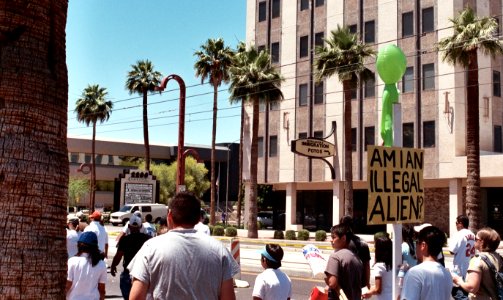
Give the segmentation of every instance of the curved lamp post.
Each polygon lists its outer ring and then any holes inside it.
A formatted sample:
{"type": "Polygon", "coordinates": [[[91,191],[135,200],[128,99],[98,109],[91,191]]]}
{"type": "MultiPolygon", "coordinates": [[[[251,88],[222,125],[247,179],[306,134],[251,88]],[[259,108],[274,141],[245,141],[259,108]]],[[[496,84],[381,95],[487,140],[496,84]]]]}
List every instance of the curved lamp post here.
{"type": "Polygon", "coordinates": [[[176,191],[177,193],[185,190],[184,182],[185,170],[184,147],[184,135],[185,113],[185,101],[186,89],[185,84],[183,80],[179,75],[171,74],[163,79],[160,86],[155,88],[158,91],[163,91],[166,87],[169,80],[172,79],[176,80],[178,82],[180,90],[179,111],[179,129],[178,138],[177,161],[176,191]]]}

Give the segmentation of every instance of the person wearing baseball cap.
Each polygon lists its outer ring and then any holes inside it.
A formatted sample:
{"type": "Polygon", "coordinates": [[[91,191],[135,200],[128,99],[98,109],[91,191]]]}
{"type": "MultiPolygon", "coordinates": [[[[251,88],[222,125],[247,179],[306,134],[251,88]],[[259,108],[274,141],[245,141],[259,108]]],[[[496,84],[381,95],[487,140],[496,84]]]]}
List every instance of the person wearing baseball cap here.
{"type": "Polygon", "coordinates": [[[261,255],[261,262],[262,266],[265,270],[257,276],[253,290],[252,295],[254,299],[279,299],[283,300],[290,299],[292,290],[290,277],[280,270],[279,270],[284,253],[280,245],[274,244],[266,244],[259,252],[261,255]]]}
{"type": "Polygon", "coordinates": [[[107,268],[98,247],[98,238],[94,232],[88,231],[81,234],[78,240],[78,254],[68,259],[68,267],[66,289],[66,299],[104,299],[105,295],[105,287],[107,279],[107,268]]]}
{"type": "Polygon", "coordinates": [[[101,219],[102,216],[100,212],[95,210],[89,217],[91,219],[91,223],[84,229],[84,232],[93,232],[96,234],[98,241],[98,247],[102,254],[104,260],[105,259],[107,258],[108,250],[108,234],[104,226],[100,223],[101,219]]]}

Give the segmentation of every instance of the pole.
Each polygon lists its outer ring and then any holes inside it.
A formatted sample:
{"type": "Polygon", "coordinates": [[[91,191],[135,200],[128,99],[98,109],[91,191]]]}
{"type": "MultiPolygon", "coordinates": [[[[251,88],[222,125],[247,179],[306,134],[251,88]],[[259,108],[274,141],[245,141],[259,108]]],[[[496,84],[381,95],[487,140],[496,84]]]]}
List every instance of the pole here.
{"type": "Polygon", "coordinates": [[[230,153],[230,144],[228,144],[227,147],[227,165],[226,184],[226,192],[225,209],[226,215],[225,224],[226,226],[229,216],[227,216],[228,206],[229,188],[229,171],[230,153]]]}
{"type": "Polygon", "coordinates": [[[184,146],[184,135],[185,113],[185,107],[186,89],[185,84],[183,80],[179,75],[171,74],[163,79],[160,86],[155,89],[159,91],[163,91],[166,87],[169,80],[173,79],[178,82],[180,90],[179,111],[179,127],[178,138],[177,161],[176,191],[177,193],[185,190],[184,183],[185,169],[184,146]]]}

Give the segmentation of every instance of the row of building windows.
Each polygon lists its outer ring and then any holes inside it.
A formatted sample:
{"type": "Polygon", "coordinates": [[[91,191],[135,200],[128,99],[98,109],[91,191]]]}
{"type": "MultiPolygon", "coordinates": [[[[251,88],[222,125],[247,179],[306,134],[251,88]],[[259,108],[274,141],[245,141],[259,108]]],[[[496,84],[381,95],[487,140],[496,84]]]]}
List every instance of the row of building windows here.
{"type": "MultiPolygon", "coordinates": [[[[260,1],[258,7],[258,21],[261,22],[266,21],[267,17],[267,2],[265,1],[260,1]]],[[[278,18],[280,15],[281,7],[281,1],[279,0],[271,0],[272,2],[272,7],[271,16],[274,20],[274,18],[278,18]]],[[[300,11],[308,10],[310,5],[309,4],[310,0],[300,0],[299,7],[300,11]]],[[[315,0],[315,7],[319,7],[324,5],[325,4],[325,0],[315,0]]]]}

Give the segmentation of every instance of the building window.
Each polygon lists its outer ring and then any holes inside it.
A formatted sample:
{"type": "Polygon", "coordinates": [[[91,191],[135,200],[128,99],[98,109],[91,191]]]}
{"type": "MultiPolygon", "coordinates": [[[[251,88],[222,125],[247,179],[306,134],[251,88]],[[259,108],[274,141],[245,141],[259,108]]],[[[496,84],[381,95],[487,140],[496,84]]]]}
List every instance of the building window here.
{"type": "Polygon", "coordinates": [[[309,0],[301,0],[300,3],[300,9],[301,11],[309,9],[309,0]]]}
{"type": "Polygon", "coordinates": [[[413,148],[414,146],[414,123],[404,123],[403,126],[402,135],[403,133],[402,140],[402,146],[408,148],[413,148]]]}
{"type": "Polygon", "coordinates": [[[406,37],[411,36],[414,34],[413,12],[411,11],[412,12],[403,13],[402,16],[402,37],[406,37]]]}
{"type": "Polygon", "coordinates": [[[502,135],[502,126],[498,125],[494,126],[494,151],[497,152],[503,152],[502,135]]]}
{"type": "Polygon", "coordinates": [[[323,133],[323,131],[316,131],[315,130],[314,135],[313,137],[318,139],[322,139],[324,138],[323,133]]]}
{"type": "Polygon", "coordinates": [[[315,46],[323,47],[324,43],[324,32],[319,32],[315,34],[315,46]]]}
{"type": "Polygon", "coordinates": [[[433,7],[429,7],[422,10],[422,33],[426,33],[434,31],[434,12],[433,7]]]}
{"type": "Polygon", "coordinates": [[[298,138],[301,139],[306,139],[307,137],[307,133],[305,132],[301,132],[300,134],[299,132],[298,138]]]}
{"type": "Polygon", "coordinates": [[[108,165],[114,165],[114,159],[113,155],[108,155],[108,165]]]}
{"type": "Polygon", "coordinates": [[[316,0],[315,3],[315,5],[316,7],[323,6],[325,2],[324,0],[316,0]]]}
{"type": "Polygon", "coordinates": [[[263,2],[259,2],[259,8],[258,21],[261,22],[265,21],[266,20],[266,16],[267,8],[266,3],[264,0],[263,2]]]}
{"type": "Polygon", "coordinates": [[[300,45],[299,47],[300,51],[299,56],[300,58],[308,56],[309,47],[308,42],[308,36],[304,36],[300,37],[299,43],[300,45]]]}
{"type": "Polygon", "coordinates": [[[102,163],[103,155],[99,154],[97,154],[95,158],[95,161],[96,165],[101,165],[102,163]]]}
{"type": "Polygon", "coordinates": [[[414,88],[414,73],[413,67],[407,67],[405,71],[404,75],[402,79],[402,91],[403,93],[408,92],[412,92],[414,88]]]}
{"type": "Polygon", "coordinates": [[[501,97],[501,81],[500,72],[498,71],[493,71],[493,96],[500,97],[501,97]]]}
{"type": "Polygon", "coordinates": [[[280,48],[279,46],[279,42],[276,42],[271,44],[271,59],[272,63],[279,63],[279,52],[280,48]]]}
{"type": "Polygon", "coordinates": [[[269,157],[276,157],[277,155],[277,145],[278,139],[277,141],[277,136],[270,136],[269,139],[269,157]]]}
{"type": "Polygon", "coordinates": [[[434,65],[433,63],[431,64],[427,64],[423,65],[423,90],[428,90],[435,89],[435,82],[434,65]]]}
{"type": "Polygon", "coordinates": [[[306,106],[308,101],[308,85],[306,84],[302,84],[300,85],[299,86],[299,106],[306,106]]]}
{"type": "Polygon", "coordinates": [[[276,18],[280,16],[280,0],[272,0],[272,18],[276,18]]]}
{"type": "Polygon", "coordinates": [[[435,121],[427,121],[423,122],[423,148],[428,148],[435,147],[435,121]]]}
{"type": "Polygon", "coordinates": [[[70,162],[74,163],[78,163],[79,157],[79,153],[71,153],[70,158],[70,162]]]}
{"type": "Polygon", "coordinates": [[[314,104],[323,104],[324,102],[324,85],[323,81],[321,82],[320,82],[315,85],[314,98],[314,104]]]}
{"type": "Polygon", "coordinates": [[[364,132],[364,140],[365,138],[364,145],[364,151],[367,151],[367,146],[371,145],[375,145],[375,127],[373,126],[369,126],[371,127],[365,127],[364,132]]]}
{"type": "Polygon", "coordinates": [[[364,42],[367,43],[374,43],[375,41],[375,21],[366,21],[364,27],[365,25],[364,42]]]}
{"type": "Polygon", "coordinates": [[[350,87],[350,91],[351,99],[356,99],[357,97],[357,88],[355,85],[354,87],[350,87]]]}
{"type": "Polygon", "coordinates": [[[355,34],[357,33],[357,24],[352,24],[354,25],[349,25],[348,28],[350,33],[355,34]]]}
{"type": "Polygon", "coordinates": [[[258,153],[258,157],[263,157],[264,155],[264,144],[263,137],[258,137],[257,141],[258,153]]]}
{"type": "Polygon", "coordinates": [[[87,154],[86,152],[85,157],[85,163],[91,163],[91,154],[87,154]]]}
{"type": "Polygon", "coordinates": [[[352,152],[356,152],[357,148],[357,130],[356,128],[352,128],[351,131],[351,144],[352,152]]]}
{"type": "Polygon", "coordinates": [[[375,74],[372,74],[372,77],[368,78],[365,82],[364,93],[364,97],[366,98],[375,96],[375,74]]]}
{"type": "Polygon", "coordinates": [[[272,111],[279,110],[280,108],[280,101],[270,101],[269,104],[269,109],[272,111]]]}
{"type": "Polygon", "coordinates": [[[263,52],[261,51],[265,51],[265,45],[259,45],[257,48],[258,53],[263,52]]]}

